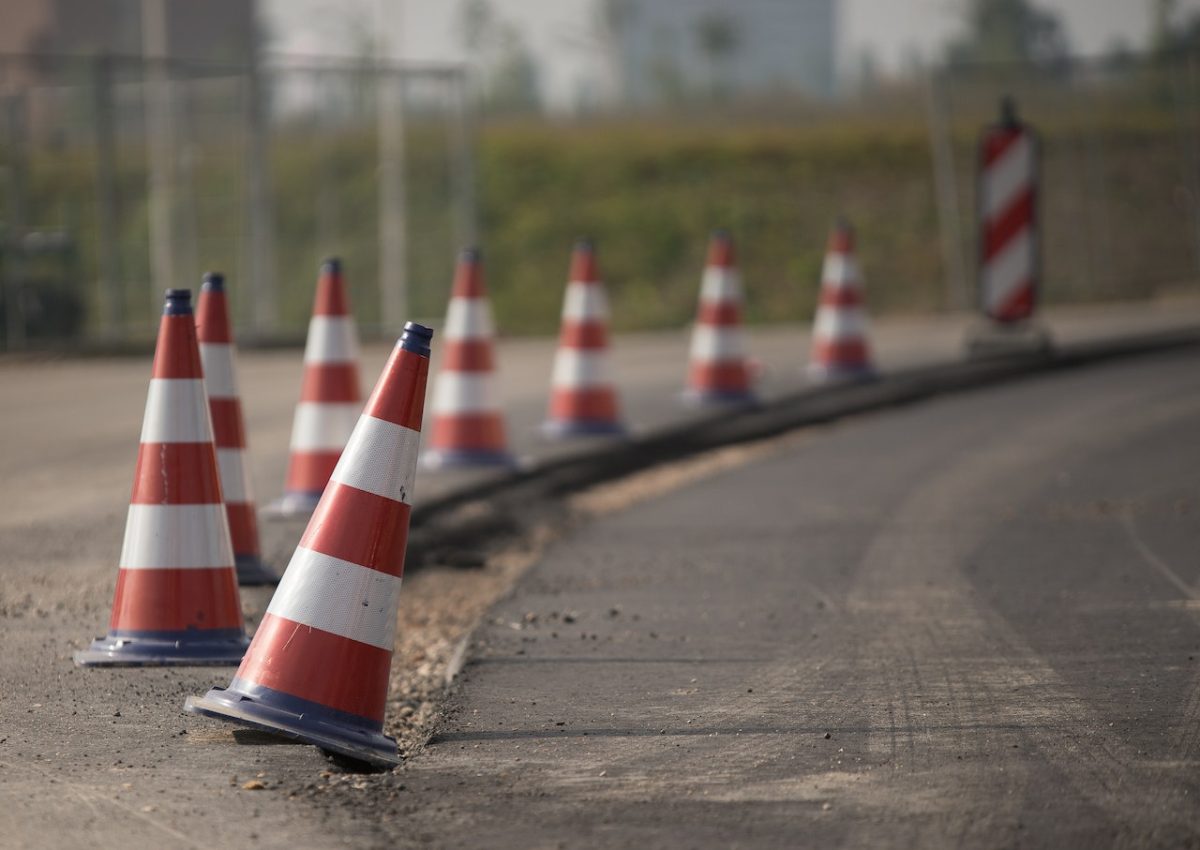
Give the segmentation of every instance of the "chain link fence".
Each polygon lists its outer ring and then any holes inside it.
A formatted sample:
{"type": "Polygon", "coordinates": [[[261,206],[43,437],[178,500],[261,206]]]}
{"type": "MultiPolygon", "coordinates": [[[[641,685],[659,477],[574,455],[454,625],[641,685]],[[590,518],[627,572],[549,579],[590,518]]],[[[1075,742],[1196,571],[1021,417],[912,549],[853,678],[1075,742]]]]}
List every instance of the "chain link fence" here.
{"type": "Polygon", "coordinates": [[[153,336],[165,286],[195,286],[204,269],[222,269],[230,278],[236,322],[246,340],[291,338],[303,333],[318,265],[326,255],[341,255],[364,332],[393,332],[405,318],[440,314],[452,270],[454,246],[476,239],[472,174],[475,142],[463,67],[399,67],[365,63],[271,63],[251,68],[115,57],[0,56],[0,204],[4,347],[14,349],[53,340],[140,341],[153,336]]]}

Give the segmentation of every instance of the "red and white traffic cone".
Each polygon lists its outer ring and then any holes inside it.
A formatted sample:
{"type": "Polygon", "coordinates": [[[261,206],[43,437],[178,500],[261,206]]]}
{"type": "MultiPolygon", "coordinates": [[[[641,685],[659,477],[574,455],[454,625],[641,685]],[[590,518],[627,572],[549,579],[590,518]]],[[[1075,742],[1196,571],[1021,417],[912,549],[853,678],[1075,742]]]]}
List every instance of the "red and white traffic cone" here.
{"type": "Polygon", "coordinates": [[[460,254],[443,334],[443,358],[434,389],[432,405],[433,420],[429,448],[422,457],[422,464],[429,469],[481,466],[512,466],[515,462],[508,450],[505,423],[493,389],[495,367],[493,350],[494,330],[484,279],[480,251],[468,248],[460,254]]]}
{"type": "Polygon", "coordinates": [[[815,318],[809,372],[814,379],[824,381],[863,379],[875,376],[867,339],[868,329],[861,275],[855,255],[854,230],[845,220],[839,219],[832,229],[823,266],[820,299],[815,318]]]}
{"type": "Polygon", "coordinates": [[[247,647],[227,518],[222,499],[217,462],[189,289],[169,289],[160,326],[108,634],[74,656],[80,666],[214,665],[238,663],[247,647]]]}
{"type": "Polygon", "coordinates": [[[395,741],[382,733],[426,384],[431,330],[410,322],[389,359],[231,684],[186,701],[185,710],[299,739],[347,757],[382,766],[399,763],[395,741]]]}
{"type": "Polygon", "coordinates": [[[732,238],[726,230],[716,230],[711,237],[706,266],[703,273],[699,305],[691,341],[689,373],[684,398],[688,403],[742,405],[755,403],[745,348],[742,318],[743,293],[732,238]]]}
{"type": "Polygon", "coordinates": [[[580,240],[574,248],[562,313],[560,336],[551,379],[551,395],[547,418],[541,429],[549,437],[595,436],[624,434],[625,430],[619,420],[617,397],[609,366],[608,335],[609,310],[604,286],[598,275],[594,247],[590,241],[580,240]]]}
{"type": "Polygon", "coordinates": [[[296,408],[290,447],[290,457],[284,496],[271,505],[271,513],[282,516],[302,516],[310,514],[317,504],[362,409],[358,371],[358,339],[339,259],[329,259],[322,265],[304,355],[304,376],[300,401],[296,408]]]}
{"type": "Polygon", "coordinates": [[[198,340],[212,420],[221,486],[226,508],[239,584],[244,586],[274,584],[280,579],[262,561],[256,510],[246,456],[246,440],[244,422],[235,369],[236,347],[233,340],[223,274],[208,273],[204,275],[196,313],[198,340]]]}

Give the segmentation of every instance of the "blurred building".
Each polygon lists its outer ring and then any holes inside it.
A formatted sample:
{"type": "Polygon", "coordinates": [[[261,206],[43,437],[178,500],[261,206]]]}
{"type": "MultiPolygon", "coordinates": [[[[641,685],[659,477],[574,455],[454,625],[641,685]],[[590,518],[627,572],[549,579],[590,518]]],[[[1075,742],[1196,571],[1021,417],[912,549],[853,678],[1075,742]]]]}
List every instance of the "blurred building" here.
{"type": "Polygon", "coordinates": [[[741,96],[778,91],[798,92],[820,98],[832,97],[835,89],[836,0],[615,0],[599,0],[614,54],[612,64],[619,98],[630,103],[651,103],[700,95],[741,96]]]}
{"type": "Polygon", "coordinates": [[[24,63],[22,75],[35,82],[39,68],[49,64],[55,57],[100,54],[136,56],[143,54],[142,27],[144,8],[148,3],[163,2],[166,19],[165,55],[178,59],[240,64],[247,61],[256,43],[255,3],[251,0],[0,0],[0,55],[25,55],[36,61],[24,63]]]}

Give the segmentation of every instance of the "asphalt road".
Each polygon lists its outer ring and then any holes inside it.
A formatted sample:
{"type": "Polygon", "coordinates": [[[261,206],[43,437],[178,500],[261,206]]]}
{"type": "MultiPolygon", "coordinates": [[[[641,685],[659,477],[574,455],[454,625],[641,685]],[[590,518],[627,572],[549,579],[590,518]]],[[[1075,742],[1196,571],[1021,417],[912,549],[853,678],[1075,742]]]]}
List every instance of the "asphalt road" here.
{"type": "MultiPolygon", "coordinates": [[[[1177,354],[1041,379],[816,430],[776,457],[580,529],[548,554],[487,627],[443,735],[399,773],[367,779],[316,778],[327,765],[312,747],[273,746],[179,712],[183,699],[229,679],[227,669],[80,671],[69,656],[107,621],[149,364],[133,360],[0,362],[0,508],[0,847],[188,847],[250,842],[263,847],[481,846],[937,844],[1193,843],[1200,711],[1195,546],[1197,498],[1186,477],[1196,469],[1197,357],[1177,354]],[[240,790],[262,772],[266,791],[240,790]]],[[[241,372],[259,495],[270,498],[281,478],[299,365],[295,352],[247,354],[241,372]]],[[[616,354],[632,420],[643,428],[675,420],[683,334],[626,338],[616,354]]],[[[518,448],[532,452],[552,346],[539,340],[505,343],[500,362],[518,448]]],[[[958,351],[962,324],[920,321],[879,327],[880,361],[888,367],[945,359],[958,351]]],[[[1140,312],[1082,312],[1055,323],[1061,338],[1189,324],[1195,310],[1150,305],[1140,312]]],[[[754,335],[772,394],[799,386],[805,338],[792,328],[754,335]]],[[[268,550],[286,558],[299,530],[267,525],[268,550]]],[[[249,590],[242,599],[252,621],[270,592],[249,590]]],[[[423,477],[419,497],[464,483],[423,477]]],[[[363,359],[366,384],[384,351],[372,347],[363,359]]]]}
{"type": "Polygon", "coordinates": [[[779,454],[589,525],[549,551],[485,627],[445,728],[402,778],[426,806],[393,830],[428,829],[450,846],[731,847],[998,847],[1197,846],[1200,842],[1200,542],[1200,355],[1193,351],[1047,377],[861,419],[812,433],[779,454]]]}

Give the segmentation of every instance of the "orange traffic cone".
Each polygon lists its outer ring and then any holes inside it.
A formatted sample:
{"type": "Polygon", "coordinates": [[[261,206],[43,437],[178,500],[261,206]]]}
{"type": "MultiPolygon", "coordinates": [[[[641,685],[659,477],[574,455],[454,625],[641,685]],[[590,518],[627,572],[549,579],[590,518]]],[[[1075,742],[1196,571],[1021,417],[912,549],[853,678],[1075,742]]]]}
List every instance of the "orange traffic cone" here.
{"type": "Polygon", "coordinates": [[[443,359],[434,389],[432,405],[433,420],[430,447],[423,456],[421,464],[431,469],[479,466],[513,466],[514,460],[507,447],[505,423],[493,391],[494,367],[493,345],[494,329],[484,281],[480,251],[468,248],[460,254],[444,329],[443,359]]]}
{"type": "Polygon", "coordinates": [[[410,322],[389,359],[231,684],[186,701],[185,710],[303,740],[329,751],[372,764],[389,765],[399,762],[395,741],[382,733],[426,384],[431,330],[410,322]]]}
{"type": "Polygon", "coordinates": [[[108,634],[74,656],[80,666],[210,665],[238,663],[247,646],[239,600],[228,522],[221,494],[216,457],[189,289],[168,289],[159,332],[108,634]]]}
{"type": "Polygon", "coordinates": [[[244,422],[235,369],[236,347],[233,341],[223,274],[207,273],[203,278],[196,319],[199,347],[211,413],[221,486],[226,508],[239,584],[248,586],[277,583],[278,578],[262,561],[255,503],[246,458],[246,442],[244,422]]]}
{"type": "Polygon", "coordinates": [[[826,381],[861,379],[874,377],[867,337],[867,323],[861,275],[854,253],[854,231],[844,219],[838,219],[832,230],[823,267],[820,300],[815,318],[809,372],[814,379],[826,381]]]}
{"type": "Polygon", "coordinates": [[[689,375],[683,398],[690,403],[742,405],[755,402],[746,355],[742,322],[743,293],[735,258],[734,243],[726,230],[716,230],[711,237],[707,262],[703,274],[699,305],[691,343],[689,375]]]}
{"type": "Polygon", "coordinates": [[[617,398],[609,367],[608,340],[608,306],[604,286],[598,276],[594,248],[591,242],[581,239],[574,248],[562,313],[559,344],[554,363],[548,416],[542,427],[546,436],[557,437],[622,434],[625,430],[619,420],[617,398]]]}
{"type": "Polygon", "coordinates": [[[305,516],[315,508],[362,409],[358,372],[358,347],[357,334],[339,259],[329,259],[322,265],[304,355],[304,376],[300,401],[296,408],[290,447],[291,451],[284,496],[270,506],[273,514],[285,516],[305,516]]]}

